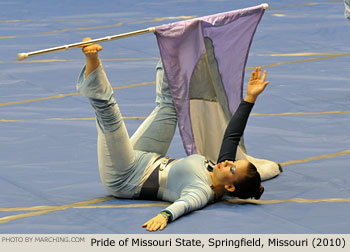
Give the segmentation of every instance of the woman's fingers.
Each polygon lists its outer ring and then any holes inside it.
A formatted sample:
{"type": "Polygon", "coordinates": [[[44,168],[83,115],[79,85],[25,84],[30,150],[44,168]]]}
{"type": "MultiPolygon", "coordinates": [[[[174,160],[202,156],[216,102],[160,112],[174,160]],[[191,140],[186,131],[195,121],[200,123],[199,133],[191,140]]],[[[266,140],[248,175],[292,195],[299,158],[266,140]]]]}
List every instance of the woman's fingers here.
{"type": "Polygon", "coordinates": [[[256,72],[254,72],[256,71],[252,72],[250,81],[254,81],[256,78],[256,72]]]}
{"type": "Polygon", "coordinates": [[[254,70],[251,74],[250,81],[253,81],[254,79],[254,72],[255,74],[254,70]]]}
{"type": "Polygon", "coordinates": [[[154,231],[156,228],[158,224],[157,223],[153,223],[152,226],[151,224],[148,230],[149,231],[154,231]]]}
{"type": "Polygon", "coordinates": [[[264,83],[265,81],[267,72],[266,69],[263,73],[262,80],[264,83]]]}
{"type": "Polygon", "coordinates": [[[149,221],[148,221],[142,225],[142,227],[146,227],[148,225],[149,221]]]}
{"type": "Polygon", "coordinates": [[[152,226],[152,230],[150,231],[155,231],[159,229],[161,225],[160,223],[157,223],[152,226]]]}
{"type": "Polygon", "coordinates": [[[257,80],[262,80],[264,83],[266,78],[267,72],[266,70],[264,70],[262,74],[262,70],[261,67],[256,67],[254,71],[251,74],[250,81],[257,80]]]}
{"type": "Polygon", "coordinates": [[[146,230],[150,231],[150,227],[151,228],[153,224],[153,220],[152,222],[151,220],[147,222],[142,225],[142,227],[146,228],[146,230]]]}
{"type": "Polygon", "coordinates": [[[149,223],[146,228],[147,231],[154,231],[158,230],[161,225],[162,224],[151,222],[153,223],[149,223]]]}
{"type": "Polygon", "coordinates": [[[162,224],[157,222],[151,221],[149,221],[145,223],[141,226],[145,228],[146,228],[147,231],[157,231],[158,229],[163,230],[166,226],[166,224],[162,224]]]}
{"type": "Polygon", "coordinates": [[[261,67],[258,67],[257,70],[257,77],[260,81],[261,77],[261,67]]]}

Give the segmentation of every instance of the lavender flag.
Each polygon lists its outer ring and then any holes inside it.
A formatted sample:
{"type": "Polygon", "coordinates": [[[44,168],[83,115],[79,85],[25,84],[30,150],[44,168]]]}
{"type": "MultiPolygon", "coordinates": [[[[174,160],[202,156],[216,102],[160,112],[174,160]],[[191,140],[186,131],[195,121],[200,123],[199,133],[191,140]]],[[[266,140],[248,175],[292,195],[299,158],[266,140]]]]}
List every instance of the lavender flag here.
{"type": "Polygon", "coordinates": [[[216,161],[222,138],[227,124],[242,99],[242,93],[245,67],[251,43],[257,27],[264,13],[264,4],[254,7],[168,24],[156,27],[156,34],[163,65],[178,116],[179,129],[184,145],[187,154],[199,153],[216,161]]]}

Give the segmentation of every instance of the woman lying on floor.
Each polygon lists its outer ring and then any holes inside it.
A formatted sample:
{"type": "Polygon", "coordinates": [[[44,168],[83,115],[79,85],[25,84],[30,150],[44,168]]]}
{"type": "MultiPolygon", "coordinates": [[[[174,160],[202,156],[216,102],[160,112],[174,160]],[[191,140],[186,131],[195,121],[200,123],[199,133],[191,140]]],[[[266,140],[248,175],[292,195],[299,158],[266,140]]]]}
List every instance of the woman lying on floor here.
{"type": "Polygon", "coordinates": [[[161,63],[157,64],[156,95],[156,107],[130,139],[128,134],[118,106],[113,96],[113,90],[110,85],[98,56],[98,52],[103,49],[98,43],[83,47],[83,51],[86,57],[86,65],[83,69],[78,79],[77,88],[82,95],[87,97],[95,111],[97,124],[98,138],[98,160],[101,179],[109,193],[120,198],[147,199],[156,199],[173,203],[143,225],[148,231],[164,230],[168,222],[173,221],[185,214],[204,207],[209,203],[219,200],[222,196],[227,195],[245,199],[250,198],[260,199],[264,189],[261,185],[261,178],[255,166],[247,160],[236,160],[236,152],[238,144],[243,133],[250,113],[257,98],[263,91],[269,82],[265,80],[267,71],[261,72],[261,68],[257,68],[252,73],[247,88],[247,94],[232,117],[227,127],[216,164],[209,161],[202,155],[197,154],[179,159],[172,159],[165,156],[174,135],[177,122],[177,117],[168,85],[161,63]]]}

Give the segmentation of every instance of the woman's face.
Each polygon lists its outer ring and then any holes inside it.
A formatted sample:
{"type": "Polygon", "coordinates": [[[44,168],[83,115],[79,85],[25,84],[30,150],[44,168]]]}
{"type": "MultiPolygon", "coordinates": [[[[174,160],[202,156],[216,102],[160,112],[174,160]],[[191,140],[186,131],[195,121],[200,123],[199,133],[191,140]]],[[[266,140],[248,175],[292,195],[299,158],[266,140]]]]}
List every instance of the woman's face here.
{"type": "Polygon", "coordinates": [[[217,182],[223,185],[232,185],[234,181],[240,180],[241,179],[246,176],[247,166],[248,168],[249,163],[250,162],[246,160],[242,160],[230,161],[226,160],[215,165],[213,170],[214,176],[217,182]],[[234,169],[231,168],[233,167],[234,169]]]}

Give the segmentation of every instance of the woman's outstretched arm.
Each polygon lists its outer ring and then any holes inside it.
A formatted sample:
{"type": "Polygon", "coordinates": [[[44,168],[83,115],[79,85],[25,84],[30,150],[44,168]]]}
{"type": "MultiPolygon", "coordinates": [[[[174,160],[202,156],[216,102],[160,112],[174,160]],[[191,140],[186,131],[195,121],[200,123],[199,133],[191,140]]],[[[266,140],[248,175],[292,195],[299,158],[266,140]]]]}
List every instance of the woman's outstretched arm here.
{"type": "Polygon", "coordinates": [[[235,113],[232,117],[226,129],[223,140],[220,150],[217,162],[218,163],[225,161],[225,160],[234,161],[236,157],[236,150],[240,140],[244,132],[249,116],[249,115],[258,96],[262,93],[269,82],[265,81],[266,77],[266,71],[261,72],[261,67],[257,67],[252,73],[247,88],[247,93],[245,97],[237,109],[235,113]]]}

